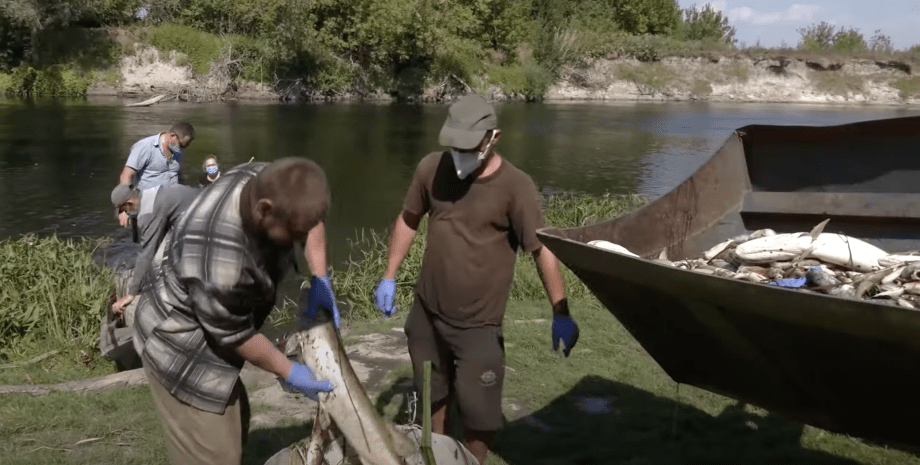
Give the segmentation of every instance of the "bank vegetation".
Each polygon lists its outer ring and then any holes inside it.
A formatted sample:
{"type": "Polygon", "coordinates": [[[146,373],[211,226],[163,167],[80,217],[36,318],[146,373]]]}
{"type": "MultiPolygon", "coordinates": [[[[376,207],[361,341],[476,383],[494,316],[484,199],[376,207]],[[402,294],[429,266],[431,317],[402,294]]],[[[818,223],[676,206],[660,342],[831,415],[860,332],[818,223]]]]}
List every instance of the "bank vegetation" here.
{"type": "MultiPolygon", "coordinates": [[[[461,0],[448,2],[429,0],[168,0],[149,2],[141,0],[25,0],[0,4],[0,91],[27,96],[85,94],[91,86],[109,85],[115,88],[126,78],[125,61],[138,68],[157,60],[170,64],[171,96],[194,101],[230,99],[254,88],[281,100],[367,98],[440,101],[472,90],[499,99],[540,100],[552,86],[597,59],[629,60],[653,65],[669,57],[759,56],[792,56],[800,54],[870,58],[912,67],[920,60],[920,45],[898,52],[881,30],[868,37],[854,28],[839,28],[823,23],[800,29],[801,40],[796,46],[773,49],[738,43],[726,16],[709,5],[680,9],[675,0],[461,0]]],[[[898,84],[904,93],[911,96],[920,86],[914,77],[898,84]]],[[[710,82],[694,83],[698,94],[704,94],[710,82]]],[[[633,74],[655,71],[638,69],[633,74]]]]}

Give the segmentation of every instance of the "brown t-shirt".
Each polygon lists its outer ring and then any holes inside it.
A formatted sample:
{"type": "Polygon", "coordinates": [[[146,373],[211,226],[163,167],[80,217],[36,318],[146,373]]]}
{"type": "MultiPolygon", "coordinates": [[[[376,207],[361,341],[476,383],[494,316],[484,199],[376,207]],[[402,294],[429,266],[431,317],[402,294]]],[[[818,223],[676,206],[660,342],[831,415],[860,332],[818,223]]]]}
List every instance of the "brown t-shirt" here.
{"type": "Polygon", "coordinates": [[[459,327],[472,327],[501,324],[511,287],[516,253],[519,247],[525,252],[534,252],[542,246],[536,235],[536,230],[544,225],[538,192],[534,183],[528,175],[503,158],[497,171],[486,177],[458,179],[450,152],[436,152],[428,155],[419,163],[403,206],[404,211],[420,216],[429,213],[427,246],[416,290],[426,307],[450,324],[459,327]]]}

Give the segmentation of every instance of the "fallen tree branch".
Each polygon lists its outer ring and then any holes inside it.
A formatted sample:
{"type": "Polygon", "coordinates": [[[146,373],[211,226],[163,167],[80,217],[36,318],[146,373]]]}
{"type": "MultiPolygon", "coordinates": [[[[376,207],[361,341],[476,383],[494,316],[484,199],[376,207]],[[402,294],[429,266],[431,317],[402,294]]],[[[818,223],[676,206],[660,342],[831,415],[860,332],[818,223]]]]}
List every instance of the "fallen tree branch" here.
{"type": "Polygon", "coordinates": [[[36,396],[45,395],[52,391],[69,391],[100,392],[112,390],[117,388],[138,386],[147,384],[147,380],[142,367],[105,376],[48,385],[14,385],[0,386],[0,394],[21,393],[26,393],[36,396]]]}
{"type": "Polygon", "coordinates": [[[167,96],[165,93],[160,95],[156,96],[147,100],[140,102],[125,105],[129,107],[144,106],[148,106],[158,102],[167,96]]]}

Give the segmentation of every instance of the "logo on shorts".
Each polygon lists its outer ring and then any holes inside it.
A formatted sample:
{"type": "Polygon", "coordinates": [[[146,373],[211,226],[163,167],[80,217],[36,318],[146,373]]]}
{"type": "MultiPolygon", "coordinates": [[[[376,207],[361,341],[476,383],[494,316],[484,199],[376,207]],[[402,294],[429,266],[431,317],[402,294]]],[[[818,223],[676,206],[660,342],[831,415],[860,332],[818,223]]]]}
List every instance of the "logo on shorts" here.
{"type": "Polygon", "coordinates": [[[493,371],[489,370],[489,371],[485,372],[480,376],[481,384],[484,386],[490,386],[496,384],[497,377],[493,371]]]}

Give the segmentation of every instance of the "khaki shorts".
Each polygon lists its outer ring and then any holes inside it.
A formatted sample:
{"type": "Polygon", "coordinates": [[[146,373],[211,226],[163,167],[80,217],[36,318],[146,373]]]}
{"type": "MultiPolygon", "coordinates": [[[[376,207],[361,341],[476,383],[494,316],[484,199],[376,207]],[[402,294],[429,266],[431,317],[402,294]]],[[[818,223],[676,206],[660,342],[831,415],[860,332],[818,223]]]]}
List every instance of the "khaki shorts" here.
{"type": "Polygon", "coordinates": [[[250,413],[247,394],[243,385],[239,379],[226,409],[222,415],[200,410],[176,399],[151,373],[148,368],[144,368],[163,428],[170,463],[174,465],[239,465],[242,459],[242,447],[247,439],[250,413]]]}
{"type": "Polygon", "coordinates": [[[456,396],[460,409],[464,425],[467,429],[482,431],[494,431],[504,426],[501,404],[501,398],[504,374],[504,341],[501,327],[494,325],[472,328],[458,328],[448,324],[425,309],[418,296],[407,318],[405,330],[408,340],[408,348],[413,366],[415,383],[420,393],[423,382],[423,366],[425,359],[432,362],[431,381],[431,403],[436,404],[445,400],[452,394],[456,396]]]}

